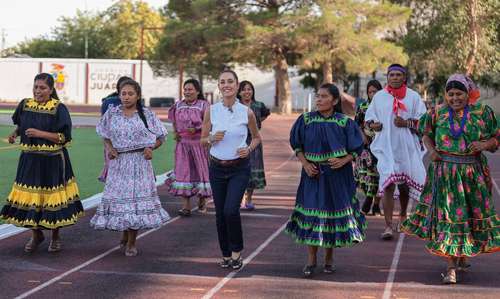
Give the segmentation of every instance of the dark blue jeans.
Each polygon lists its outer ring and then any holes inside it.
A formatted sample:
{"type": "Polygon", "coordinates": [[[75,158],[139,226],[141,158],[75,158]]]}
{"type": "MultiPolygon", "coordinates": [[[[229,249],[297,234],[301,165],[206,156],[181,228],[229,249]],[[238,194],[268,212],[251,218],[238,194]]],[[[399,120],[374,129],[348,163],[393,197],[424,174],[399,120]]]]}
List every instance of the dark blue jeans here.
{"type": "Polygon", "coordinates": [[[243,241],[241,220],[240,213],[240,205],[250,177],[250,169],[249,160],[247,159],[233,166],[222,166],[210,160],[209,169],[209,177],[215,206],[216,216],[216,223],[220,248],[224,257],[230,257],[232,252],[240,252],[243,248],[243,241]]]}

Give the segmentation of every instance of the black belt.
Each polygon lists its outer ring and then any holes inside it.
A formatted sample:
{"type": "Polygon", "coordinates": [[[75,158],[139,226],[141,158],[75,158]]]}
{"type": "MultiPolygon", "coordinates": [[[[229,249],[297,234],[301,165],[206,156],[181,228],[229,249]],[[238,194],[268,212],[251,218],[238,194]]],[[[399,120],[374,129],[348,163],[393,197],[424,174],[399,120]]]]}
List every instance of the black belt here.
{"type": "Polygon", "coordinates": [[[118,152],[118,154],[135,153],[138,152],[144,152],[144,149],[146,148],[139,148],[141,149],[130,150],[128,151],[118,152]]]}
{"type": "Polygon", "coordinates": [[[227,167],[235,166],[238,165],[244,161],[245,161],[249,158],[239,158],[231,160],[222,160],[218,159],[211,155],[210,156],[209,160],[220,166],[227,167]]]}

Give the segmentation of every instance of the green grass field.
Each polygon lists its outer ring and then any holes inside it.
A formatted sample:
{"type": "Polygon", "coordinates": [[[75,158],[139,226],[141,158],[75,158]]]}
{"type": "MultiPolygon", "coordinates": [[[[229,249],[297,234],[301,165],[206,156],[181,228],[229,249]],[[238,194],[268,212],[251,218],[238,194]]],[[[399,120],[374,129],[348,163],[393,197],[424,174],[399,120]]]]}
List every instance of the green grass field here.
{"type": "MultiPolygon", "coordinates": [[[[94,128],[78,128],[73,130],[73,138],[72,145],[69,149],[70,158],[80,190],[80,197],[84,199],[94,194],[102,192],[104,186],[97,179],[102,169],[103,163],[103,147],[101,139],[97,136],[94,128]]],[[[1,163],[0,180],[0,208],[4,204],[15,178],[18,160],[20,154],[19,149],[15,146],[8,144],[6,138],[13,128],[9,126],[0,126],[0,159],[1,163]]],[[[154,152],[153,165],[157,175],[165,172],[173,167],[173,151],[174,143],[172,139],[168,138],[167,143],[154,152]]]]}

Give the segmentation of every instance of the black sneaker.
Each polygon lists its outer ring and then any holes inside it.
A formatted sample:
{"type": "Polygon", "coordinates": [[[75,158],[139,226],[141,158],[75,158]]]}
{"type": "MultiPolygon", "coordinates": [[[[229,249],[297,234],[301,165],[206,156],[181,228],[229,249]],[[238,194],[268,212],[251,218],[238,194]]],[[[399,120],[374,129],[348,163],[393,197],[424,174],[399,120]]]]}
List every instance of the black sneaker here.
{"type": "Polygon", "coordinates": [[[302,271],[303,274],[305,278],[309,278],[313,276],[315,271],[316,265],[305,265],[302,271]]]}
{"type": "Polygon", "coordinates": [[[239,258],[235,260],[233,259],[231,259],[231,266],[233,270],[237,270],[241,268],[243,265],[243,260],[241,256],[239,258]]]}
{"type": "Polygon", "coordinates": [[[231,265],[231,259],[229,258],[223,258],[222,260],[218,262],[218,265],[222,268],[226,269],[230,267],[231,265]]]}
{"type": "Polygon", "coordinates": [[[335,272],[336,269],[334,265],[325,264],[324,267],[323,272],[326,273],[331,273],[335,272]]]}

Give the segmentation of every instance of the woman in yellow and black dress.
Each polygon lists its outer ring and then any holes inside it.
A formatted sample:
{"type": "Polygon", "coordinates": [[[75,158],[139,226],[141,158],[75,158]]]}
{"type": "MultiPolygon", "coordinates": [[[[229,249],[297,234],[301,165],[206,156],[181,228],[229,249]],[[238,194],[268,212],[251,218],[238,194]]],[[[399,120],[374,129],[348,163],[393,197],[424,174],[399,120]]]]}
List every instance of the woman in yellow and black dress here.
{"type": "Polygon", "coordinates": [[[21,141],[21,155],[19,161],[16,178],[6,204],[0,213],[0,217],[8,223],[32,229],[32,236],[23,249],[27,252],[33,252],[44,240],[42,229],[52,230],[52,239],[48,248],[48,252],[57,252],[62,248],[59,236],[59,228],[74,224],[79,216],[83,215],[83,208],[79,198],[79,193],[66,147],[70,143],[72,125],[69,113],[65,105],[60,102],[54,87],[54,79],[50,74],[42,73],[35,76],[33,90],[33,98],[21,100],[12,117],[13,123],[18,127],[8,138],[10,143],[14,143],[18,136],[21,141]]]}

